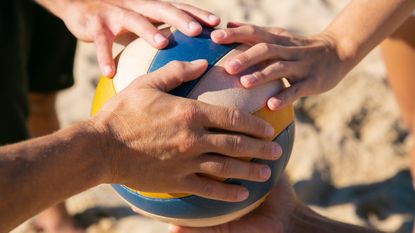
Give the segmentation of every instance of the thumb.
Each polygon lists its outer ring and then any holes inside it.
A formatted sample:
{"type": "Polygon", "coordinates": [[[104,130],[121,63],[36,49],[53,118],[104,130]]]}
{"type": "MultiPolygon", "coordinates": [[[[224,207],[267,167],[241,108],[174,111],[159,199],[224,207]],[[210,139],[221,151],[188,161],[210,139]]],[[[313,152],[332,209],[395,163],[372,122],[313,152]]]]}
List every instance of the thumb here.
{"type": "Polygon", "coordinates": [[[184,82],[190,81],[195,79],[199,77],[207,70],[208,64],[206,60],[197,60],[190,62],[185,62],[173,61],[167,64],[167,65],[152,73],[150,73],[146,79],[148,81],[143,85],[153,88],[157,89],[164,92],[167,92],[175,88],[184,82]]]}

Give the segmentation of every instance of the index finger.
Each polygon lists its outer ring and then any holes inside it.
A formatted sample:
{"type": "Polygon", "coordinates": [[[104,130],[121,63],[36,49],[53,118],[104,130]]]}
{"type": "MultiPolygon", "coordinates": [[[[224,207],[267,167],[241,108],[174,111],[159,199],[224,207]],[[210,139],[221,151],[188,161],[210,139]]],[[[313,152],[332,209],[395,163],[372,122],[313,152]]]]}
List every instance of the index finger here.
{"type": "Polygon", "coordinates": [[[200,23],[189,14],[168,2],[158,1],[144,1],[143,3],[137,4],[132,1],[131,3],[127,4],[130,8],[141,14],[145,16],[149,19],[154,22],[161,22],[166,23],[170,25],[179,29],[180,31],[189,36],[195,36],[201,33],[202,29],[200,23]]]}
{"type": "Polygon", "coordinates": [[[211,128],[223,130],[245,134],[260,138],[265,138],[270,137],[274,135],[274,128],[267,122],[261,119],[250,114],[237,109],[232,108],[228,108],[210,105],[204,103],[198,102],[198,104],[202,113],[202,122],[206,128],[211,128]]]}
{"type": "Polygon", "coordinates": [[[242,26],[216,30],[212,32],[211,36],[212,40],[216,43],[222,44],[241,43],[249,44],[251,45],[263,42],[266,43],[272,43],[279,44],[283,45],[292,44],[289,37],[274,34],[269,32],[264,28],[252,25],[242,25],[242,26]]]}

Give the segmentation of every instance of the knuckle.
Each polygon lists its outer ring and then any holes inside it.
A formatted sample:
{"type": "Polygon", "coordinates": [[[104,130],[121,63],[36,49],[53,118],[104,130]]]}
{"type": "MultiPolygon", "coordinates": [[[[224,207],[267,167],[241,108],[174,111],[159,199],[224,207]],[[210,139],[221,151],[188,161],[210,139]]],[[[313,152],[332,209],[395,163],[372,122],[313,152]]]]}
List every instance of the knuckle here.
{"type": "Polygon", "coordinates": [[[244,28],[248,34],[256,35],[258,31],[258,28],[256,26],[252,25],[247,25],[245,26],[244,27],[244,28]]]}
{"type": "Polygon", "coordinates": [[[243,113],[238,109],[230,109],[228,115],[229,124],[234,127],[240,125],[243,117],[243,113]]]}
{"type": "Polygon", "coordinates": [[[126,22],[131,20],[136,19],[136,14],[128,10],[123,10],[119,12],[120,14],[120,19],[121,19],[120,21],[122,22],[126,22]]]}
{"type": "Polygon", "coordinates": [[[267,79],[267,75],[260,71],[257,71],[252,74],[260,81],[266,80],[267,79]]]}
{"type": "Polygon", "coordinates": [[[192,149],[198,145],[198,140],[196,136],[191,133],[187,132],[185,133],[183,133],[179,138],[179,147],[178,149],[180,153],[185,153],[192,150],[192,149]]]}
{"type": "Polygon", "coordinates": [[[243,53],[239,55],[235,58],[238,60],[243,64],[247,63],[250,59],[250,56],[245,53],[243,53]]]}
{"type": "Polygon", "coordinates": [[[178,73],[186,68],[185,64],[182,62],[175,60],[176,61],[171,61],[168,65],[171,70],[176,74],[178,74],[178,73]]]}
{"type": "Polygon", "coordinates": [[[90,30],[94,32],[101,32],[103,27],[104,21],[103,16],[99,14],[95,14],[95,15],[89,17],[87,24],[90,26],[90,30]]]}
{"type": "Polygon", "coordinates": [[[242,137],[240,136],[232,136],[234,137],[230,137],[230,145],[232,149],[235,152],[233,153],[238,153],[244,150],[241,148],[243,148],[242,137]]]}
{"type": "Polygon", "coordinates": [[[201,191],[205,196],[209,196],[210,197],[214,195],[215,191],[215,189],[212,184],[207,182],[207,183],[204,184],[201,191]]]}
{"type": "Polygon", "coordinates": [[[224,30],[226,33],[227,38],[231,38],[235,37],[235,36],[237,33],[237,29],[233,28],[230,28],[226,29],[221,29],[224,30]]]}
{"type": "Polygon", "coordinates": [[[185,123],[190,124],[194,122],[198,117],[198,111],[197,107],[193,104],[188,104],[183,107],[185,108],[181,110],[180,118],[182,118],[179,120],[183,120],[185,123]]]}
{"type": "Polygon", "coordinates": [[[275,71],[281,73],[286,73],[287,69],[287,64],[283,62],[279,61],[275,63],[275,71]]]}
{"type": "Polygon", "coordinates": [[[270,44],[262,42],[262,43],[257,44],[256,46],[259,51],[264,54],[267,54],[271,52],[272,50],[272,46],[270,44]]]}
{"type": "Polygon", "coordinates": [[[230,177],[231,173],[232,175],[232,169],[231,171],[232,167],[231,162],[229,159],[227,159],[222,162],[218,164],[218,173],[222,175],[222,176],[226,178],[230,177]]]}

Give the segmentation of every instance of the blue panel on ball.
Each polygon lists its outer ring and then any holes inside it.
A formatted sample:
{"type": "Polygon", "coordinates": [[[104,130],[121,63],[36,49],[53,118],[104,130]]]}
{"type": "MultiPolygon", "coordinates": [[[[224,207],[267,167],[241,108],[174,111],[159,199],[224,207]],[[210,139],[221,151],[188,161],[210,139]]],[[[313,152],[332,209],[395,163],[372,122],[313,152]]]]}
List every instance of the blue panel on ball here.
{"type": "MultiPolygon", "coordinates": [[[[169,43],[168,47],[162,50],[158,51],[151,64],[148,70],[148,73],[152,72],[162,67],[168,63],[175,60],[180,61],[193,61],[199,59],[203,59],[207,60],[209,65],[207,70],[205,73],[211,68],[224,56],[237,46],[236,44],[230,45],[222,45],[214,43],[210,38],[210,36],[212,29],[205,28],[199,36],[195,37],[188,37],[176,29],[169,38],[169,43]]],[[[170,93],[177,96],[186,97],[198,82],[200,78],[185,83],[174,89],[170,93]]]]}
{"type": "Polygon", "coordinates": [[[126,200],[138,208],[156,215],[167,217],[187,219],[204,218],[215,217],[231,213],[245,208],[252,204],[268,193],[271,188],[281,175],[289,159],[293,137],[290,137],[289,131],[292,131],[294,123],[293,123],[277,136],[274,140],[282,146],[283,154],[281,158],[277,161],[257,160],[253,160],[256,162],[269,165],[272,170],[272,177],[267,181],[262,183],[236,179],[228,179],[225,183],[230,183],[243,185],[249,190],[250,194],[249,198],[242,202],[232,203],[212,200],[193,195],[181,198],[161,199],[145,197],[121,185],[113,185],[114,189],[126,200]]]}

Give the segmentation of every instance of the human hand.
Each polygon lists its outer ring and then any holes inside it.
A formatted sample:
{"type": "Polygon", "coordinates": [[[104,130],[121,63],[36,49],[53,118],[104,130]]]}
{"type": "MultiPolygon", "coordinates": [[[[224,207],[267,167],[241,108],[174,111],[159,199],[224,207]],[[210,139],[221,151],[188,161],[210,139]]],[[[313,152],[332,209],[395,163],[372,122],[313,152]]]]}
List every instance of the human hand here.
{"type": "Polygon", "coordinates": [[[112,54],[112,47],[115,37],[126,32],[131,32],[141,37],[154,47],[160,49],[166,47],[168,43],[168,39],[158,30],[154,24],[166,23],[176,28],[188,36],[195,36],[202,32],[201,24],[212,27],[220,24],[220,19],[211,13],[189,5],[181,3],[173,3],[157,0],[67,0],[60,1],[36,0],[50,10],[64,21],[69,30],[79,39],[88,42],[95,42],[97,57],[102,73],[106,76],[111,77],[115,74],[115,65],[112,54]]]}
{"type": "Polygon", "coordinates": [[[267,181],[272,173],[268,166],[238,159],[242,157],[253,157],[269,160],[275,160],[282,154],[281,147],[277,144],[263,139],[274,134],[272,126],[260,119],[235,109],[213,106],[194,100],[177,97],[164,93],[176,87],[182,83],[199,77],[207,68],[207,61],[196,61],[192,63],[173,62],[155,72],[137,79],[125,89],[106,103],[92,120],[100,135],[106,135],[101,143],[101,153],[107,160],[109,175],[106,180],[110,183],[121,183],[141,191],[152,192],[190,193],[208,198],[229,201],[242,201],[248,197],[248,190],[241,186],[224,183],[200,174],[206,174],[224,178],[236,178],[254,181],[267,181]]]}
{"type": "Polygon", "coordinates": [[[345,76],[352,66],[343,60],[341,54],[336,46],[336,41],[331,37],[329,33],[324,33],[314,36],[295,36],[280,28],[268,28],[236,23],[230,23],[227,29],[222,29],[214,31],[211,35],[213,41],[220,44],[239,43],[245,43],[253,46],[251,48],[228,61],[225,66],[226,71],[231,74],[238,74],[250,67],[257,65],[259,70],[245,75],[241,77],[240,81],[243,86],[247,88],[251,88],[273,80],[285,78],[290,82],[291,86],[275,96],[270,98],[267,103],[268,107],[272,110],[278,110],[290,103],[301,97],[321,93],[332,88],[345,76]]]}
{"type": "Polygon", "coordinates": [[[202,228],[194,228],[182,227],[171,225],[169,229],[171,233],[285,233],[289,231],[291,222],[290,219],[297,206],[297,200],[294,191],[288,181],[286,176],[282,176],[277,184],[273,189],[263,204],[253,211],[240,219],[221,225],[212,227],[202,228]]]}

